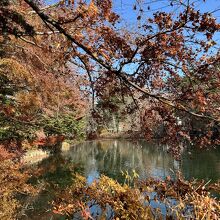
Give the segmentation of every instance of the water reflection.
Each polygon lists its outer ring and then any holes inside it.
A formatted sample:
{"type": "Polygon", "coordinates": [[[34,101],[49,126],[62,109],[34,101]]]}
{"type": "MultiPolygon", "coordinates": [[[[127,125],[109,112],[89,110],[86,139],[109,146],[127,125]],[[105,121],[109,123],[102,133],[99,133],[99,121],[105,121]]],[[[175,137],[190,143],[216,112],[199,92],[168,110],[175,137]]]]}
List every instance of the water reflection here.
{"type": "Polygon", "coordinates": [[[79,165],[83,175],[87,176],[88,182],[92,182],[94,179],[98,178],[100,174],[104,174],[121,182],[122,178],[121,171],[125,171],[132,172],[133,168],[140,176],[140,178],[154,177],[159,178],[164,178],[169,175],[172,177],[177,170],[182,171],[184,176],[188,179],[193,178],[200,178],[216,180],[220,178],[220,150],[218,149],[207,151],[195,150],[190,152],[190,156],[187,151],[183,156],[181,163],[177,161],[166,151],[166,147],[162,147],[155,144],[144,142],[146,141],[141,141],[134,143],[124,140],[107,140],[101,141],[86,142],[80,145],[74,147],[63,155],[66,157],[70,157],[72,162],[79,165]]]}
{"type": "Polygon", "coordinates": [[[213,182],[217,181],[220,177],[220,148],[218,147],[217,149],[205,150],[194,149],[189,152],[185,152],[183,155],[181,165],[181,170],[184,175],[185,178],[188,179],[194,178],[201,179],[205,179],[206,181],[210,180],[213,182]]]}
{"type": "Polygon", "coordinates": [[[141,141],[134,143],[124,140],[107,140],[103,141],[98,141],[86,142],[77,146],[75,146],[68,151],[61,154],[53,155],[32,167],[38,170],[38,177],[33,176],[32,183],[44,181],[48,183],[49,188],[41,192],[32,202],[34,209],[30,209],[26,211],[26,216],[22,216],[22,220],[49,219],[59,220],[63,218],[56,215],[50,211],[51,206],[48,202],[54,199],[55,192],[52,185],[57,185],[62,189],[72,183],[73,179],[73,171],[84,175],[90,183],[96,179],[102,174],[104,174],[117,180],[122,183],[124,181],[120,171],[127,171],[131,173],[133,169],[140,175],[140,178],[154,177],[159,178],[164,178],[169,175],[173,176],[176,171],[180,170],[187,179],[198,178],[215,181],[220,178],[220,149],[218,149],[207,151],[196,150],[184,153],[182,162],[177,162],[171,155],[166,152],[166,147],[158,146],[158,145],[141,141]]]}

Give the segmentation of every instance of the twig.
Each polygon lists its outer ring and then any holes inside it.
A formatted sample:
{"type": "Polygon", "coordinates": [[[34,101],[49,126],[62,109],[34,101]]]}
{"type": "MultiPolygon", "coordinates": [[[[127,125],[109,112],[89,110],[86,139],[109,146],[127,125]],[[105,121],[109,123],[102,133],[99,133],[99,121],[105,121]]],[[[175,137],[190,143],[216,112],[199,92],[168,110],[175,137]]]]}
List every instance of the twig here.
{"type": "MultiPolygon", "coordinates": [[[[176,104],[167,98],[154,94],[132,82],[127,78],[127,76],[121,69],[117,70],[111,67],[111,65],[107,63],[99,57],[93,53],[90,49],[81,43],[79,42],[72,36],[56,21],[52,18],[45,14],[46,13],[41,12],[37,5],[31,0],[24,0],[39,16],[42,20],[50,24],[66,37],[69,40],[79,47],[86,53],[95,61],[103,67],[113,73],[120,78],[124,80],[127,84],[145,94],[159,101],[164,104],[174,108],[174,109],[185,112],[195,117],[212,120],[213,121],[220,122],[220,119],[213,118],[213,117],[200,114],[193,112],[184,106],[180,104],[176,104]]],[[[186,21],[175,28],[161,32],[149,37],[142,42],[140,46],[144,46],[145,42],[146,42],[162,34],[170,33],[174,31],[178,30],[184,27],[187,21],[187,18],[186,21]]],[[[186,19],[187,17],[187,11],[186,13],[186,19]]]]}

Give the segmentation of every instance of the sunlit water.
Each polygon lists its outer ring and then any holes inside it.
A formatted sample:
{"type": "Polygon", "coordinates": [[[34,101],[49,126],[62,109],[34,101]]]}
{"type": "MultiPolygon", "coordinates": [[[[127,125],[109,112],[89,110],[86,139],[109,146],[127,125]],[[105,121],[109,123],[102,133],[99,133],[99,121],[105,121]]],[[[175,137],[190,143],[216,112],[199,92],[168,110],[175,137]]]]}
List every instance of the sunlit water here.
{"type": "MultiPolygon", "coordinates": [[[[195,178],[216,181],[220,178],[220,148],[207,151],[195,150],[188,151],[184,153],[181,162],[176,161],[171,155],[167,153],[167,148],[164,146],[158,146],[155,144],[151,144],[144,141],[139,141],[135,143],[123,140],[107,140],[103,141],[96,141],[88,142],[72,147],[71,150],[50,157],[37,164],[34,168],[40,168],[42,175],[37,179],[33,177],[33,182],[42,181],[58,185],[63,188],[71,183],[72,179],[72,170],[81,174],[87,178],[88,183],[90,183],[95,179],[99,178],[102,173],[122,183],[124,180],[122,175],[122,171],[127,171],[131,174],[133,170],[138,173],[141,179],[152,177],[163,179],[167,176],[174,176],[177,171],[181,171],[183,175],[186,179],[190,179],[195,178]]],[[[52,200],[53,194],[50,188],[51,192],[46,191],[36,198],[31,208],[27,207],[26,216],[23,216],[22,219],[37,219],[41,220],[52,219],[62,219],[61,217],[54,215],[49,211],[48,201],[52,200]]]]}

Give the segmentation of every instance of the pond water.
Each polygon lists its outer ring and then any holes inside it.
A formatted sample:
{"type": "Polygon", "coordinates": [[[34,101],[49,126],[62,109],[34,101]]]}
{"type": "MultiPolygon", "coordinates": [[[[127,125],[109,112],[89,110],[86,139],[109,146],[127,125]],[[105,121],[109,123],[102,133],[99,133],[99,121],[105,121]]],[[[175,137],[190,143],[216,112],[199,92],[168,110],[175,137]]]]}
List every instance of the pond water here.
{"type": "MultiPolygon", "coordinates": [[[[182,172],[183,176],[187,179],[195,178],[216,181],[220,178],[220,149],[204,150],[192,150],[184,153],[181,162],[176,161],[171,155],[167,153],[167,148],[164,146],[160,146],[142,141],[132,142],[124,140],[105,140],[99,141],[86,142],[73,147],[68,151],[50,157],[33,166],[33,169],[39,169],[41,173],[37,179],[33,177],[32,182],[38,182],[42,181],[58,185],[63,188],[72,182],[72,171],[78,172],[86,177],[89,184],[95,179],[97,179],[102,173],[123,183],[123,177],[121,171],[128,171],[129,174],[134,170],[138,173],[141,179],[149,177],[161,178],[163,179],[167,176],[173,176],[177,170],[182,172]]],[[[45,190],[45,191],[35,199],[32,208],[26,208],[26,216],[21,219],[38,219],[42,220],[47,219],[63,219],[59,216],[55,216],[48,211],[49,208],[48,203],[53,197],[53,189],[45,190]]]]}
{"type": "Polygon", "coordinates": [[[173,175],[179,169],[187,179],[196,178],[215,181],[220,178],[220,149],[218,149],[207,151],[196,150],[184,153],[181,163],[177,161],[166,151],[166,147],[157,146],[156,144],[151,144],[144,141],[141,141],[134,143],[128,141],[118,140],[107,140],[105,141],[101,141],[87,142],[78,146],[73,147],[71,151],[65,153],[65,156],[70,157],[73,163],[78,163],[81,168],[82,174],[87,177],[89,183],[102,174],[104,174],[121,182],[121,171],[127,171],[130,173],[134,169],[140,176],[140,178],[154,177],[159,178],[164,178],[169,175],[173,175]]]}

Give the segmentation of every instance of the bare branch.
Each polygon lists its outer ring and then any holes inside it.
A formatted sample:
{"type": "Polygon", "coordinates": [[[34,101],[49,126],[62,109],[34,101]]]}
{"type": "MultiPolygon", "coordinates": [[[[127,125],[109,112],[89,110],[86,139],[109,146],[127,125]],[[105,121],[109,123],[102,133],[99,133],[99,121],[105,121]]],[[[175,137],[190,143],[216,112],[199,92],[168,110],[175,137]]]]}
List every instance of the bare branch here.
{"type": "Polygon", "coordinates": [[[43,48],[32,41],[29,40],[21,36],[19,38],[23,41],[32,45],[36,46],[40,48],[43,48]]]}
{"type": "Polygon", "coordinates": [[[94,87],[94,83],[92,79],[92,77],[90,73],[90,69],[87,67],[86,63],[83,59],[83,57],[82,59],[79,55],[78,57],[83,64],[87,73],[87,74],[89,78],[90,83],[92,91],[92,108],[94,111],[95,107],[95,94],[94,87]]]}

